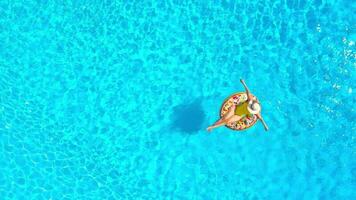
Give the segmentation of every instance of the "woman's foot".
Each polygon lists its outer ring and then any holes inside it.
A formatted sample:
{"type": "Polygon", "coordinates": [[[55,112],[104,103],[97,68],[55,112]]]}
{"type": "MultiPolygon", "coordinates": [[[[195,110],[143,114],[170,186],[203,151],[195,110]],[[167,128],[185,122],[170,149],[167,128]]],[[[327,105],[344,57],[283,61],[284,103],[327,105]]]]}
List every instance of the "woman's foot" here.
{"type": "Polygon", "coordinates": [[[209,126],[206,130],[209,132],[211,132],[213,128],[214,127],[209,126]]]}

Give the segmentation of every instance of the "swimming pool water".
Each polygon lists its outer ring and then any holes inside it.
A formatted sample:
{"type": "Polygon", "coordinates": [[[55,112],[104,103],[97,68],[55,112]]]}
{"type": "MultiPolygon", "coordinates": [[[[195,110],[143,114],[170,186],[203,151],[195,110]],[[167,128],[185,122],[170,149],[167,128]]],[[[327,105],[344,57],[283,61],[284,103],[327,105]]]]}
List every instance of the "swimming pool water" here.
{"type": "Polygon", "coordinates": [[[174,0],[164,1],[94,1],[39,1],[0,1],[0,199],[192,199],[196,200],[249,199],[356,199],[356,144],[355,105],[356,37],[355,2],[346,0],[321,0],[235,1],[229,0],[207,1],[174,0]],[[225,128],[216,129],[210,134],[204,130],[217,119],[220,105],[228,95],[244,89],[238,80],[243,77],[251,90],[261,101],[263,108],[262,113],[271,130],[265,133],[260,123],[247,131],[235,132],[225,128]]]}

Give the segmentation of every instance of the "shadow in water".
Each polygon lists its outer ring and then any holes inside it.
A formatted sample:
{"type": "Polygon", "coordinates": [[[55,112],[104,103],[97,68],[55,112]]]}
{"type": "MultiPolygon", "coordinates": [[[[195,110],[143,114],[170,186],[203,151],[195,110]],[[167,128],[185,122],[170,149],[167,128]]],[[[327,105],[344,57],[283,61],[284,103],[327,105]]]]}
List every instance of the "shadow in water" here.
{"type": "Polygon", "coordinates": [[[178,130],[188,134],[192,134],[196,133],[203,128],[202,125],[204,121],[205,115],[205,114],[202,108],[201,101],[196,100],[194,102],[177,106],[173,108],[172,119],[172,128],[174,129],[178,129],[178,130]]]}

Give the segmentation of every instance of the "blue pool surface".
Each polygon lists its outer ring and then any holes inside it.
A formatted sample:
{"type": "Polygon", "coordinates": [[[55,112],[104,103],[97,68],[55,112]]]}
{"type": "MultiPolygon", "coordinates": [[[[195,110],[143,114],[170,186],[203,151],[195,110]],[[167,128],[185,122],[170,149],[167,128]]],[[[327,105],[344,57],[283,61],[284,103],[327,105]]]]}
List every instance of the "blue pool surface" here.
{"type": "Polygon", "coordinates": [[[349,200],[356,199],[356,73],[356,3],[350,0],[266,0],[240,1],[226,0],[204,1],[183,0],[151,1],[143,0],[117,1],[105,0],[79,1],[2,0],[0,4],[0,198],[6,200],[53,200],[130,199],[137,200],[156,199],[201,200],[283,200],[287,199],[324,200],[332,199],[349,200]],[[262,104],[262,114],[270,128],[270,132],[265,132],[261,123],[246,131],[238,132],[223,127],[208,133],[205,128],[217,120],[221,104],[227,96],[244,89],[238,79],[243,78],[262,104]]]}

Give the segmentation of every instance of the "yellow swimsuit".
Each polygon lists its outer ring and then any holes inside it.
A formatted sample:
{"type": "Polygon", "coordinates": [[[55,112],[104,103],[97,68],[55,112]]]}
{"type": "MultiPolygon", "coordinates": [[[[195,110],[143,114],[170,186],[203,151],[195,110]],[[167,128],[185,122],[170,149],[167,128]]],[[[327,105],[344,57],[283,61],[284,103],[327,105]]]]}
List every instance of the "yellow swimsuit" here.
{"type": "Polygon", "coordinates": [[[242,117],[246,117],[245,116],[250,114],[250,113],[247,108],[248,104],[248,103],[246,100],[245,102],[237,106],[236,107],[235,111],[235,115],[238,115],[242,117]]]}

